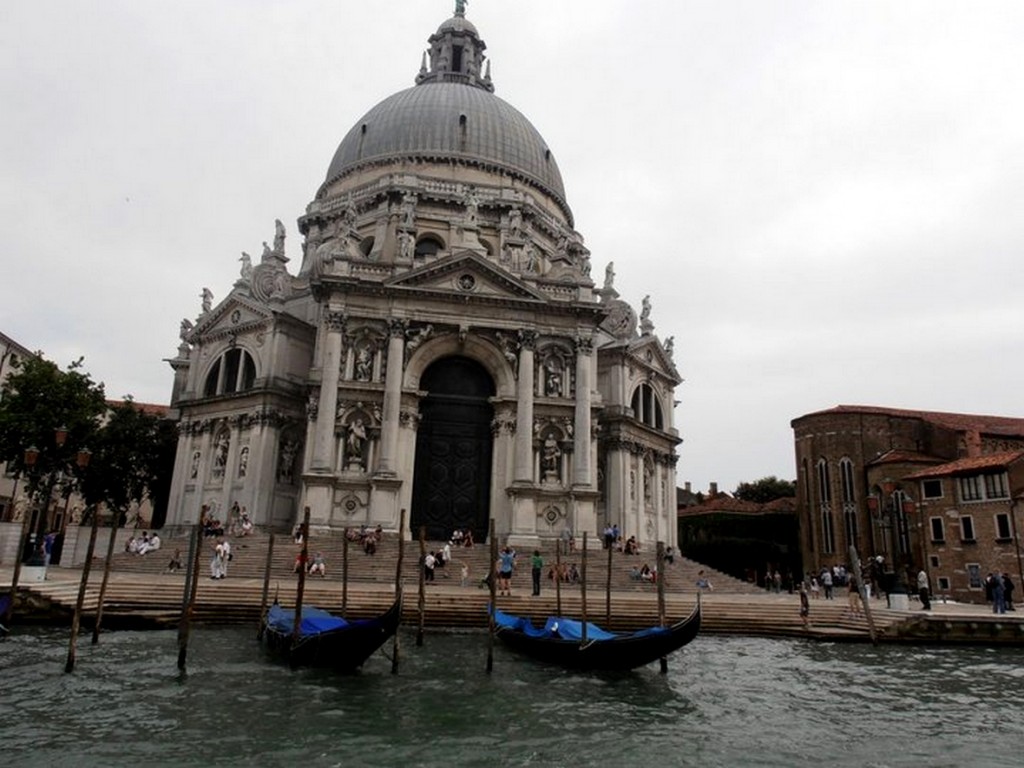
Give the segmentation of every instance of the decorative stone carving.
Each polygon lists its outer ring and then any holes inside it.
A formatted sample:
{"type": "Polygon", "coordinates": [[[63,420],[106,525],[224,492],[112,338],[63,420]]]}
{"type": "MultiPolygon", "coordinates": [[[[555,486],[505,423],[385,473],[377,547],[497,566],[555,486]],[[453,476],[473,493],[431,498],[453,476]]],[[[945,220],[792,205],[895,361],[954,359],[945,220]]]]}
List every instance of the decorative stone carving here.
{"type": "Polygon", "coordinates": [[[674,336],[670,336],[665,339],[663,346],[665,353],[670,360],[673,358],[674,348],[674,336]]]}
{"type": "Polygon", "coordinates": [[[278,482],[289,484],[293,484],[295,480],[295,464],[299,451],[300,445],[298,441],[287,437],[282,439],[280,446],[280,451],[278,460],[277,477],[278,482]]]}
{"type": "Polygon", "coordinates": [[[188,318],[183,318],[180,325],[179,338],[184,342],[188,342],[188,338],[194,327],[193,323],[188,318]]]}
{"type": "Polygon", "coordinates": [[[560,460],[562,453],[553,435],[549,434],[542,447],[541,456],[541,467],[544,482],[557,482],[560,478],[560,460]]]}
{"type": "Polygon", "coordinates": [[[337,312],[329,311],[324,313],[324,324],[329,331],[344,332],[347,320],[347,315],[342,312],[337,312]]]}
{"type": "Polygon", "coordinates": [[[367,441],[366,427],[361,417],[356,416],[348,426],[345,450],[347,468],[351,470],[365,470],[365,460],[364,451],[367,441]]]}
{"type": "Polygon", "coordinates": [[[210,288],[204,287],[200,295],[201,297],[201,310],[204,315],[208,313],[212,310],[213,294],[210,288]]]}
{"type": "Polygon", "coordinates": [[[237,474],[238,479],[245,478],[247,473],[247,467],[249,458],[250,450],[248,446],[245,446],[240,450],[237,474]]]}
{"type": "Polygon", "coordinates": [[[614,284],[615,273],[614,268],[614,262],[609,262],[606,267],[603,288],[606,289],[614,289],[614,284]]]}

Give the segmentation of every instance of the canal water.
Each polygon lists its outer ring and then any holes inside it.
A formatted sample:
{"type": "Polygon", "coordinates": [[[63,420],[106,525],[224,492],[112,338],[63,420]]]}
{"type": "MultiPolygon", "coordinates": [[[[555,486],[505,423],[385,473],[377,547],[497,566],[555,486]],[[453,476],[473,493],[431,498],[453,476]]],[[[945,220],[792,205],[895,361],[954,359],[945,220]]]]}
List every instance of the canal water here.
{"type": "Polygon", "coordinates": [[[1024,650],[928,648],[830,644],[774,639],[702,636],[671,658],[667,676],[656,665],[621,675],[575,674],[532,663],[496,647],[493,675],[485,674],[486,638],[483,634],[430,634],[420,649],[404,634],[401,669],[395,677],[385,656],[374,656],[359,675],[343,676],[305,670],[295,672],[262,656],[250,628],[197,628],[190,644],[187,675],[178,675],[176,637],[172,631],[106,633],[98,646],[81,643],[76,672],[63,674],[67,631],[21,627],[0,646],[0,764],[12,766],[286,766],[296,768],[327,766],[574,766],[871,766],[1019,767],[1024,736],[1024,650]]]}

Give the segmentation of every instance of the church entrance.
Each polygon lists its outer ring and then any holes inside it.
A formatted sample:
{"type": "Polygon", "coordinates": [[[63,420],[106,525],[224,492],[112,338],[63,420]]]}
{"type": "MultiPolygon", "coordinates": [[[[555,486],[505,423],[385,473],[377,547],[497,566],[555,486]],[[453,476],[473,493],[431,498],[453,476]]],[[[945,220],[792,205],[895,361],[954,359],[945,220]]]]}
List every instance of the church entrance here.
{"type": "Polygon", "coordinates": [[[420,388],[429,392],[420,404],[421,419],[417,434],[411,521],[411,533],[417,538],[420,526],[425,526],[428,539],[437,540],[447,539],[455,529],[472,530],[475,541],[485,542],[488,528],[491,473],[493,405],[488,401],[495,391],[493,380],[481,365],[469,358],[451,357],[436,361],[422,375],[420,388]]]}

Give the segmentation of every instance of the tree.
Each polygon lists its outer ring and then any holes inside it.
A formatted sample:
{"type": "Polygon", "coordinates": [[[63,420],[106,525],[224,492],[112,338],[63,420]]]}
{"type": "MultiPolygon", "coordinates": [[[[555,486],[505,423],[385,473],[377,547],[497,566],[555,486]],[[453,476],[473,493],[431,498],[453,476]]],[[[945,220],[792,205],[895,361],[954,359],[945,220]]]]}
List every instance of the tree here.
{"type": "Polygon", "coordinates": [[[766,503],[781,498],[792,497],[796,495],[796,485],[794,481],[781,480],[774,476],[768,476],[752,482],[744,482],[739,484],[734,493],[735,498],[756,503],[766,503]]]}
{"type": "Polygon", "coordinates": [[[7,464],[8,470],[25,479],[27,493],[43,510],[36,527],[37,536],[44,532],[49,521],[46,507],[58,482],[66,488],[73,487],[81,475],[75,461],[76,453],[95,439],[101,417],[106,408],[103,385],[95,383],[82,369],[82,360],[75,361],[64,372],[54,363],[39,355],[20,360],[17,370],[4,384],[0,401],[0,459],[7,464]],[[25,450],[31,447],[39,452],[33,464],[25,463],[25,450]],[[56,435],[58,429],[67,433],[62,445],[57,443],[56,435]]]}
{"type": "Polygon", "coordinates": [[[131,504],[141,504],[146,497],[152,498],[170,484],[167,475],[173,470],[173,445],[177,444],[173,425],[143,410],[129,397],[122,402],[109,406],[102,428],[97,432],[89,469],[82,485],[82,492],[86,502],[90,504],[102,502],[118,516],[118,525],[124,525],[131,504]]]}

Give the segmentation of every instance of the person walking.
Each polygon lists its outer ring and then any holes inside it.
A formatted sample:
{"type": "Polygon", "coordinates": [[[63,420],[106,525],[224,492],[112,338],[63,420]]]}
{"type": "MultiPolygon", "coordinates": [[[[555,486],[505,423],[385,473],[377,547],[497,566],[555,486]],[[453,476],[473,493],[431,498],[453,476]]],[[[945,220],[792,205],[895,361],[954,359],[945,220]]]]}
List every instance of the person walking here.
{"type": "Polygon", "coordinates": [[[531,570],[533,591],[532,596],[540,596],[541,592],[541,577],[544,564],[543,559],[539,550],[534,550],[531,560],[531,570]]]}
{"type": "Polygon", "coordinates": [[[917,576],[917,582],[918,592],[922,610],[931,610],[929,587],[929,582],[927,574],[922,567],[917,576]]]}
{"type": "Polygon", "coordinates": [[[821,579],[824,590],[824,595],[825,599],[833,599],[833,580],[831,570],[827,568],[825,568],[822,573],[821,579]]]}
{"type": "Polygon", "coordinates": [[[1012,597],[1015,586],[1008,573],[1004,572],[1002,575],[1004,594],[1004,602],[1007,611],[1015,611],[1015,608],[1013,604],[1013,597],[1012,597]]]}

